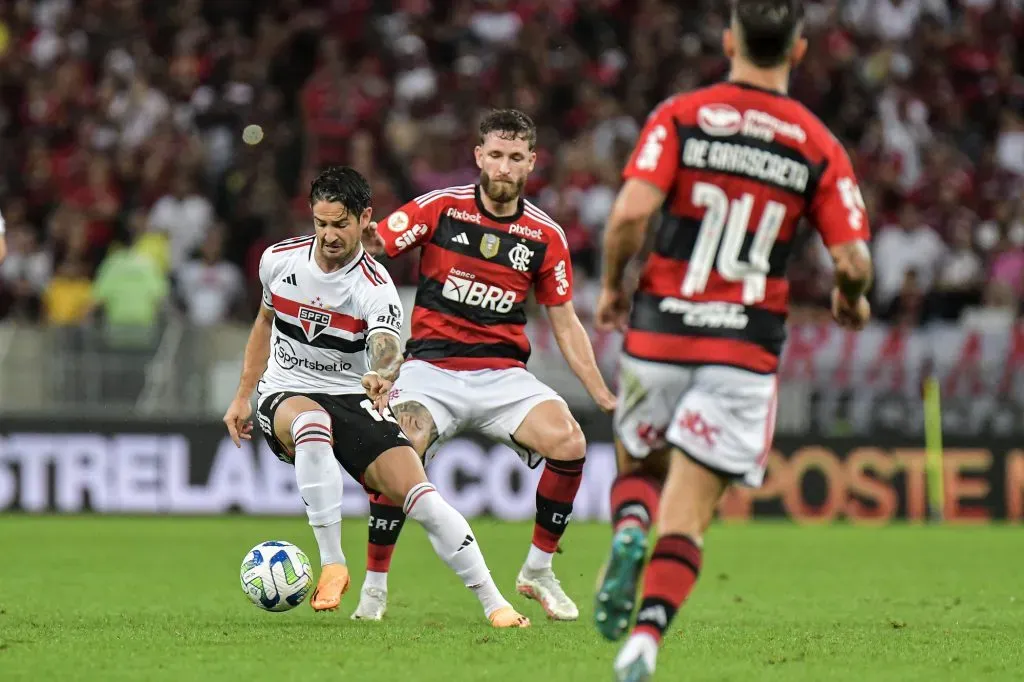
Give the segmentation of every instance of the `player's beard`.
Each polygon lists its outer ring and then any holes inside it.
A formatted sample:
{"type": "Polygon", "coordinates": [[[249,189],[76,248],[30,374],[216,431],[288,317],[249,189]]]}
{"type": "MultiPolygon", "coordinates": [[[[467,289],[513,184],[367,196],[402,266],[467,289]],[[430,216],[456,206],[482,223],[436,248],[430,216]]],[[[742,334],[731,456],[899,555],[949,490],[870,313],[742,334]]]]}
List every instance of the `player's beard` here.
{"type": "Polygon", "coordinates": [[[482,189],[491,200],[502,205],[516,200],[520,196],[525,185],[525,178],[516,182],[502,181],[493,181],[484,170],[480,172],[480,184],[482,189]]]}

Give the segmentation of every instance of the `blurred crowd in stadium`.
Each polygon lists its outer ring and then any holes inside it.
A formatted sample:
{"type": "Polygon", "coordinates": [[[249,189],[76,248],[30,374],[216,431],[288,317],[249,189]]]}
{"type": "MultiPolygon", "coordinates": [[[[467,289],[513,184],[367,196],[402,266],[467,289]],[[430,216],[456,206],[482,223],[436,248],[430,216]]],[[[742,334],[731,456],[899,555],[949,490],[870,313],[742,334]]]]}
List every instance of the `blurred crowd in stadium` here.
{"type": "MultiPolygon", "coordinates": [[[[527,192],[567,230],[580,286],[597,280],[602,226],[617,189],[620,170],[647,113],[662,97],[724,78],[720,39],[727,3],[719,0],[237,0],[0,0],[0,207],[6,219],[8,256],[0,268],[0,316],[77,325],[99,309],[115,321],[146,325],[169,304],[200,325],[251,317],[258,300],[257,260],[268,243],[311,230],[306,202],[309,180],[324,164],[349,163],[371,178],[378,217],[419,193],[477,178],[472,156],[477,112],[489,107],[516,107],[533,116],[539,127],[539,159],[527,192]],[[266,136],[258,146],[243,145],[241,131],[249,122],[261,125],[266,136]]],[[[907,324],[957,317],[978,307],[1018,315],[1024,295],[1024,8],[1022,0],[830,0],[808,3],[809,54],[794,80],[792,94],[822,117],[852,153],[874,224],[877,281],[873,296],[878,315],[907,324]]],[[[793,261],[794,297],[809,311],[825,299],[831,279],[826,255],[816,238],[810,238],[793,261]]],[[[389,264],[399,283],[415,283],[412,258],[389,264]]]]}

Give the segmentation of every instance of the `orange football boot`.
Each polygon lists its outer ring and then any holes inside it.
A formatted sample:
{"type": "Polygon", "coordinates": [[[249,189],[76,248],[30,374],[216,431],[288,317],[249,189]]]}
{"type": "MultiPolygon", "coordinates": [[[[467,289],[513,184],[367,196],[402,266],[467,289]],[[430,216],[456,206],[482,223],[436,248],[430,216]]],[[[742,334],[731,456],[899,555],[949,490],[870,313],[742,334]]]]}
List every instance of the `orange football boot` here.
{"type": "Polygon", "coordinates": [[[506,606],[498,609],[492,613],[489,617],[492,626],[496,628],[523,628],[530,627],[530,620],[517,612],[510,606],[506,606]]]}
{"type": "Polygon", "coordinates": [[[343,596],[350,586],[350,575],[347,566],[343,564],[324,564],[322,568],[318,583],[310,599],[310,604],[315,611],[331,611],[337,609],[343,596]]]}

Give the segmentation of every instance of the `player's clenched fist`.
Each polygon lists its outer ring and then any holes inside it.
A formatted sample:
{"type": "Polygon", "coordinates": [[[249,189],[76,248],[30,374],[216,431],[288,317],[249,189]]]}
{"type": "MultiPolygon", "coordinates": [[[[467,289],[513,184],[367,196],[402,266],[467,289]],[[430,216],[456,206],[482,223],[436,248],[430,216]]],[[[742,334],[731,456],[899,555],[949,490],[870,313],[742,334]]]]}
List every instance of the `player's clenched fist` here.
{"type": "Polygon", "coordinates": [[[392,386],[392,382],[385,379],[375,372],[371,371],[363,375],[362,380],[362,385],[377,411],[383,414],[388,405],[388,400],[390,392],[392,386]]]}
{"type": "Polygon", "coordinates": [[[240,447],[242,440],[251,440],[252,423],[249,420],[252,409],[249,401],[237,398],[231,403],[222,421],[226,424],[230,436],[236,447],[240,447]]]}
{"type": "Polygon", "coordinates": [[[630,301],[624,293],[616,289],[602,288],[599,298],[596,311],[596,323],[598,328],[603,331],[625,331],[627,327],[630,301]]]}
{"type": "Polygon", "coordinates": [[[869,303],[863,295],[859,297],[856,303],[851,304],[838,288],[834,288],[831,297],[831,309],[834,320],[841,326],[848,329],[857,330],[863,329],[871,317],[871,308],[869,303]]]}

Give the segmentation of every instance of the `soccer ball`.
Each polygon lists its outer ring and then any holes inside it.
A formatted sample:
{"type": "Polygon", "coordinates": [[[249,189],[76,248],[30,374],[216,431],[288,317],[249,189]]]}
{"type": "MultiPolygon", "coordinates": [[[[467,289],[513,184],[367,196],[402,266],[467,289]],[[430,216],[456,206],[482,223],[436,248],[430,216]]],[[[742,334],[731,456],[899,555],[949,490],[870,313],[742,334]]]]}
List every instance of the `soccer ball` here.
{"type": "Polygon", "coordinates": [[[313,585],[313,574],[309,560],[304,552],[293,544],[282,541],[267,541],[254,546],[243,559],[240,575],[243,591],[255,605],[267,611],[278,612],[288,611],[301,604],[313,585]]]}

